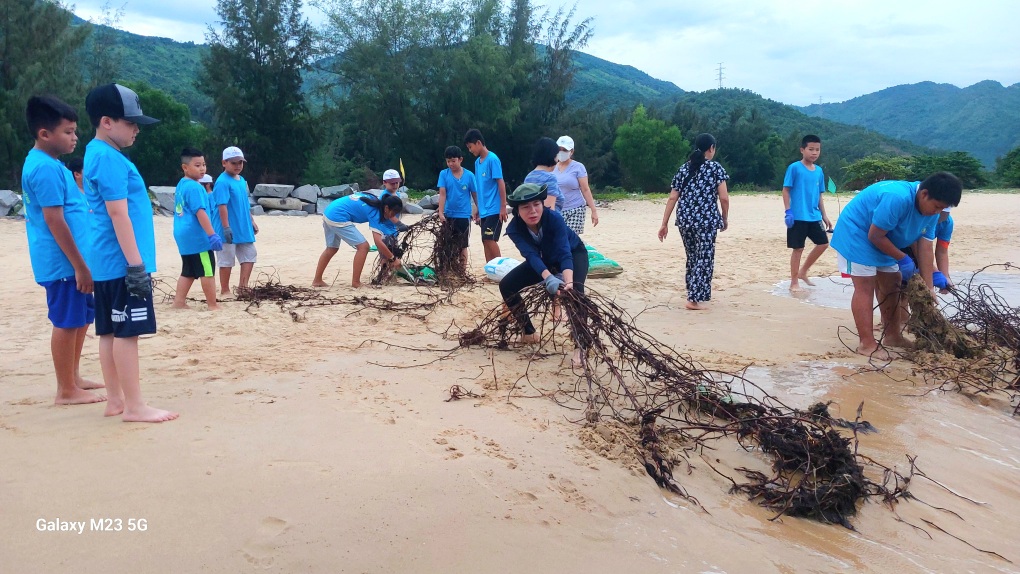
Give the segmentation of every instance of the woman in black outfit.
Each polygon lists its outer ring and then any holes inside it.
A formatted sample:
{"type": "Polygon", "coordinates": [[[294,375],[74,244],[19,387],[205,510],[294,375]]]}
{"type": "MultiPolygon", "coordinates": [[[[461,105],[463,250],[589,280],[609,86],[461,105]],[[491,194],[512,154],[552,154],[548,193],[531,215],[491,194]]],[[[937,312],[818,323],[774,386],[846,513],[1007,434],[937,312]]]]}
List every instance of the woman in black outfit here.
{"type": "MultiPolygon", "coordinates": [[[[549,295],[554,296],[561,290],[576,289],[583,294],[588,268],[588,255],[584,244],[576,234],[568,228],[560,214],[544,207],[544,202],[548,195],[546,186],[528,183],[517,188],[507,199],[514,217],[507,226],[506,234],[514,243],[525,260],[506,275],[499,283],[501,295],[524,332],[523,342],[538,342],[538,336],[519,295],[521,289],[542,282],[549,295]]],[[[574,356],[575,365],[580,359],[579,349],[574,356]]]]}

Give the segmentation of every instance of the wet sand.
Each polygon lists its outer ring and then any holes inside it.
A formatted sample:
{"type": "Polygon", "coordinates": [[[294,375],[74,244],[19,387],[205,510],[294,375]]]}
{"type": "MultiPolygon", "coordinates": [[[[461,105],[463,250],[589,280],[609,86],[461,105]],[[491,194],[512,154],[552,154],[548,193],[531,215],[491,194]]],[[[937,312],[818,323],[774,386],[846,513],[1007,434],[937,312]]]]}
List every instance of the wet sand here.
{"type": "MultiPolygon", "coordinates": [[[[382,345],[447,349],[456,344],[437,335],[453,323],[469,327],[499,300],[495,283],[462,293],[426,320],[345,306],[302,310],[299,323],[273,305],[246,312],[244,303],[227,301],[220,312],[169,310],[169,303],[157,302],[158,336],[141,341],[143,391],[151,404],[180,411],[180,420],[158,425],[126,424],[102,416],[102,405],[55,407],[44,292],[31,281],[22,222],[0,221],[6,312],[0,319],[0,532],[3,572],[117,572],[170,570],[184,572],[507,572],[588,571],[699,572],[1020,572],[1020,495],[1020,424],[1006,402],[930,392],[898,361],[885,373],[858,373],[867,363],[840,344],[839,327],[853,325],[848,311],[769,294],[789,266],[779,197],[733,197],[731,229],[720,234],[711,311],[684,312],[682,245],[674,227],[663,245],[654,238],[664,203],[625,200],[600,211],[601,223],[583,238],[627,269],[617,278],[592,280],[590,288],[613,296],[637,317],[637,326],[714,368],[742,370],[793,407],[831,399],[835,415],[852,418],[859,402],[879,433],[861,436],[860,452],[906,473],[910,454],[927,475],[983,505],[966,501],[919,477],[910,487],[917,499],[890,509],[876,501],[861,506],[854,530],[774,514],[728,492],[729,483],[707,468],[763,464],[761,457],[724,439],[675,475],[706,510],[662,491],[632,460],[609,425],[588,430],[573,422],[580,414],[539,396],[573,384],[567,355],[535,361],[509,401],[507,392],[527,368],[527,358],[515,352],[461,351],[448,359],[412,369],[441,356],[382,345]],[[82,533],[38,531],[37,520],[85,521],[82,533]],[[459,383],[484,397],[444,403],[450,385],[459,383]],[[121,531],[92,530],[91,519],[122,519],[121,531]],[[128,519],[145,519],[145,531],[128,531],[128,519]],[[1013,562],[980,552],[948,534],[1013,562]]],[[[1016,259],[1019,195],[967,195],[958,210],[952,251],[954,273],[1016,259]]],[[[308,285],[323,242],[318,218],[260,218],[257,271],[275,271],[284,283],[308,285]]],[[[172,286],[179,268],[169,218],[156,218],[160,277],[172,286]]],[[[341,251],[326,273],[340,276],[329,293],[346,295],[353,252],[341,251]]],[[[99,380],[97,340],[88,339],[82,363],[83,375],[99,380]]],[[[360,293],[399,300],[416,298],[413,288],[389,287],[360,293]]],[[[813,275],[835,275],[835,255],[828,251],[813,275]]],[[[476,231],[470,249],[480,277],[482,254],[476,231]]],[[[504,238],[503,255],[518,255],[504,238]]]]}

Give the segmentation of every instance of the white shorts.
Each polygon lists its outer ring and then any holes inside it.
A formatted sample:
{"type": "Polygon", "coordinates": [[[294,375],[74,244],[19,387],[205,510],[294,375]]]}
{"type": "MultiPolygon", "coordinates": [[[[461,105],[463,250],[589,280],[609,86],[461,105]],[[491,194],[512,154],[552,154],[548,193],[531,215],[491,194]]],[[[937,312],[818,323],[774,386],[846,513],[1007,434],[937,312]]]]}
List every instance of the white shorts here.
{"type": "Polygon", "coordinates": [[[254,243],[227,244],[224,242],[222,251],[216,252],[217,266],[221,268],[229,268],[235,266],[235,261],[242,264],[249,263],[255,263],[257,258],[257,252],[254,243]]]}
{"type": "Polygon", "coordinates": [[[843,277],[874,277],[878,272],[889,273],[897,273],[899,269],[898,265],[884,266],[871,266],[860,264],[850,262],[837,252],[837,265],[843,277]]]}

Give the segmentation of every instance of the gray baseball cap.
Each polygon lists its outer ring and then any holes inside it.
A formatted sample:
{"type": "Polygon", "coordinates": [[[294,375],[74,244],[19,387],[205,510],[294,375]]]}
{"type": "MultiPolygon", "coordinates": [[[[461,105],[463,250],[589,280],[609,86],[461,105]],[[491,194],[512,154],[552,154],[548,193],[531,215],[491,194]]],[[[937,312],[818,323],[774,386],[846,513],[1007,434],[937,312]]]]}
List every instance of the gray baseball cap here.
{"type": "Polygon", "coordinates": [[[144,115],[140,105],[138,95],[130,89],[118,84],[111,83],[99,86],[91,90],[86,98],[86,109],[89,115],[95,117],[107,116],[114,119],[124,119],[140,125],[149,125],[161,121],[144,115]]]}

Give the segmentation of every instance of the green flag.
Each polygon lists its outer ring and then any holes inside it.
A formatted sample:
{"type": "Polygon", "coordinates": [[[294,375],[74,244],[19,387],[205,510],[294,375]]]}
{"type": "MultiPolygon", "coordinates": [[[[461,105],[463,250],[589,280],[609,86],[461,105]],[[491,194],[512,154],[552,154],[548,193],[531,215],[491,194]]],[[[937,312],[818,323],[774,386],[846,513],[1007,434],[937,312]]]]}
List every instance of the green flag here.
{"type": "Polygon", "coordinates": [[[827,191],[834,194],[837,192],[836,184],[834,182],[831,177],[829,179],[828,177],[827,191]]]}

